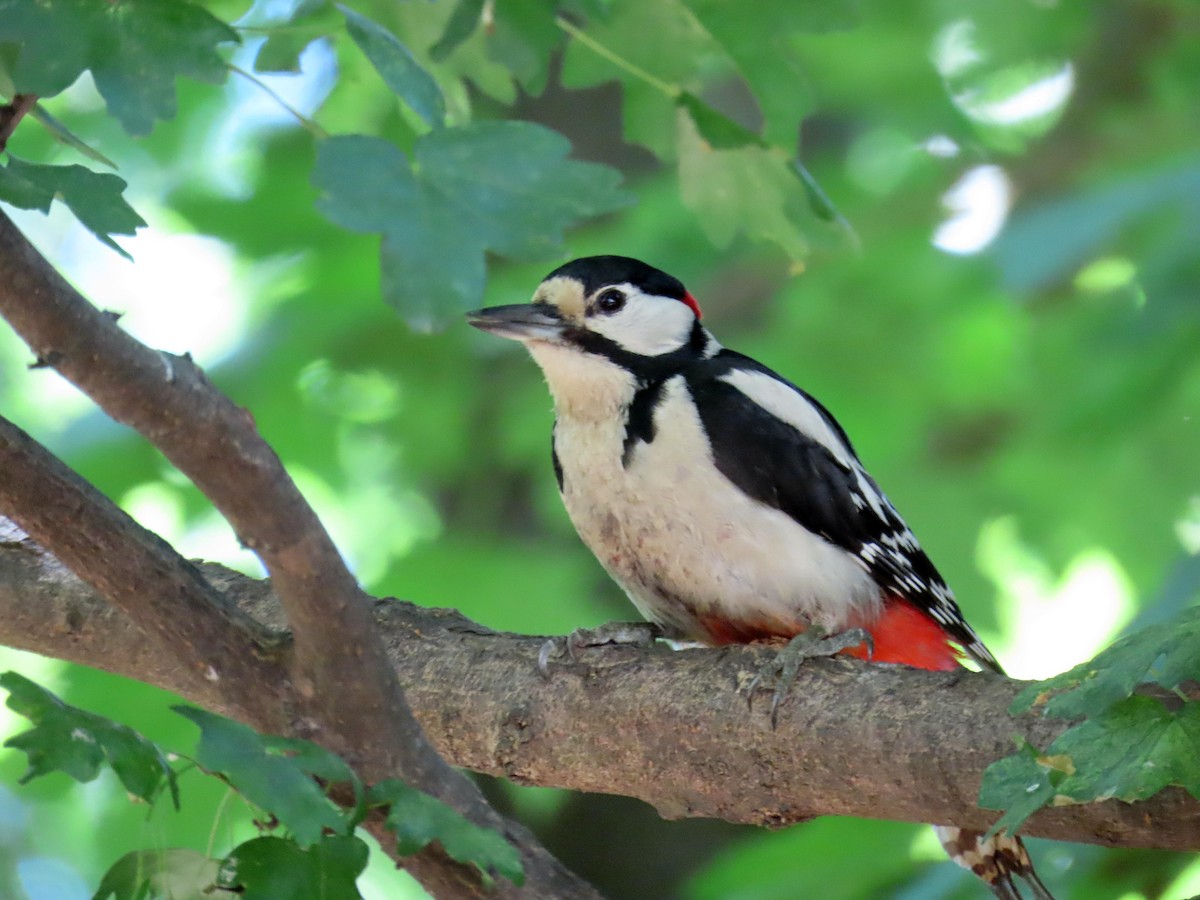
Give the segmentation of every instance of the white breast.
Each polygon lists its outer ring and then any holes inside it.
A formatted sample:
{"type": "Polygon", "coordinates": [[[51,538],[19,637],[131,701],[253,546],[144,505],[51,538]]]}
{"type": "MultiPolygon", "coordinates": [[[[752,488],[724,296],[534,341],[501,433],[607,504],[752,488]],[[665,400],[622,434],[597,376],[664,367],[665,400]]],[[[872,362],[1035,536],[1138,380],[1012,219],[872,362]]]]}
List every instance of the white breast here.
{"type": "Polygon", "coordinates": [[[635,385],[613,373],[605,388],[584,405],[551,384],[557,406],[556,447],[564,475],[564,502],[577,531],[611,576],[621,585],[644,616],[698,640],[705,638],[704,620],[740,623],[757,630],[793,633],[812,621],[831,631],[844,629],[852,619],[875,616],[879,603],[878,589],[860,564],[850,555],[800,526],[787,515],[747,497],[718,471],[683,377],[668,380],[655,417],[655,440],[637,444],[627,467],[621,463],[625,435],[622,415],[611,415],[611,404],[628,405],[635,385]]]}

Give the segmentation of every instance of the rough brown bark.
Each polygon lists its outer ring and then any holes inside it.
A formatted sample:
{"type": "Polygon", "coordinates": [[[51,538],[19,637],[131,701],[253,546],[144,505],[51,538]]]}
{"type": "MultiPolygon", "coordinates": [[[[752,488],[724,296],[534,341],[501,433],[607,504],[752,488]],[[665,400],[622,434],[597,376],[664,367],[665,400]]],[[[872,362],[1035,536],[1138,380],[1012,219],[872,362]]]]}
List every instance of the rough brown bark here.
{"type": "MultiPolygon", "coordinates": [[[[534,663],[543,638],[495,633],[454,613],[379,599],[373,616],[415,712],[435,747],[450,763],[523,783],[635,796],[655,806],[664,817],[710,817],[775,827],[818,815],[847,815],[987,827],[997,814],[975,806],[982,771],[992,760],[1011,752],[1014,733],[1045,747],[1067,724],[1031,716],[1012,719],[1005,712],[1022,683],[980,673],[936,673],[835,659],[806,662],[772,732],[764,702],[750,709],[736,688],[771,650],[732,648],[675,652],[664,649],[605,648],[584,652],[580,663],[553,662],[551,680],[541,678],[534,663]]],[[[0,642],[73,660],[167,687],[210,709],[228,708],[229,694],[183,676],[173,658],[145,640],[129,620],[106,605],[60,565],[27,542],[0,542],[0,642]]],[[[1105,845],[1200,850],[1200,804],[1181,790],[1168,790],[1141,804],[1116,801],[1043,810],[1023,830],[1030,835],[1105,845]]],[[[268,584],[207,564],[204,575],[260,622],[278,628],[283,613],[268,584]]]]}

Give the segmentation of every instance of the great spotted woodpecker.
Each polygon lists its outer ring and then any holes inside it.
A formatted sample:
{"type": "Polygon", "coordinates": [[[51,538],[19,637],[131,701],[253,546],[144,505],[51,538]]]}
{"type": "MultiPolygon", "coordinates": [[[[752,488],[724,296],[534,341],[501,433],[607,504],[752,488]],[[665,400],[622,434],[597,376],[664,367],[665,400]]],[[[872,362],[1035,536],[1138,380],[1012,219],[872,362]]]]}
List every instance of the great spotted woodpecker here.
{"type": "MultiPolygon", "coordinates": [[[[487,308],[467,315],[470,325],[524,344],[542,369],[554,400],[553,465],[566,509],[579,535],[640,611],[668,637],[714,645],[795,638],[810,629],[834,635],[858,629],[868,637],[832,644],[852,655],[927,669],[948,670],[959,666],[960,650],[981,666],[1000,673],[1000,666],[964,618],[952,593],[889,500],[865,471],[843,429],[820,403],[765,365],[721,346],[701,322],[700,306],[679,280],[638,260],[615,255],[577,259],[548,274],[528,304],[487,308]]],[[[1013,878],[1022,879],[1038,898],[1049,899],[1019,838],[938,826],[938,835],[953,860],[978,874],[1001,899],[1020,900],[1013,878]]]]}

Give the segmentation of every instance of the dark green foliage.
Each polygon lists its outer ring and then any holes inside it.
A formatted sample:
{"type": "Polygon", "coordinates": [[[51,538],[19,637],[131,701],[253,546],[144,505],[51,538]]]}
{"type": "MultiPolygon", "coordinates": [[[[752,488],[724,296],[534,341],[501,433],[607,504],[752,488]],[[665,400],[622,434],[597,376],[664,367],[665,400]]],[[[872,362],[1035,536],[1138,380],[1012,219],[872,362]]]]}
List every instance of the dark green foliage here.
{"type": "Polygon", "coordinates": [[[0,200],[22,209],[34,209],[46,212],[55,198],[60,199],[96,237],[128,259],[128,254],[110,237],[114,234],[131,235],[146,222],[131,208],[122,196],[127,182],[112,173],[98,173],[78,165],[44,165],[25,162],[10,154],[6,166],[0,168],[0,200]]]}
{"type": "Polygon", "coordinates": [[[353,785],[357,794],[361,792],[361,784],[341,759],[309,743],[264,736],[237,722],[192,707],[176,707],[175,711],[200,727],[200,739],[195,752],[196,762],[207,771],[222,777],[251,803],[271,813],[292,836],[301,849],[307,849],[320,840],[324,831],[347,835],[357,822],[329,799],[313,777],[319,777],[328,784],[347,782],[353,785]]]}
{"type": "Polygon", "coordinates": [[[28,768],[20,779],[22,783],[57,770],[83,783],[95,779],[104,765],[111,766],[129,794],[145,802],[153,802],[165,785],[175,806],[180,806],[175,774],[158,747],[127,727],[69,705],[18,673],[9,671],[0,676],[0,686],[8,692],[8,707],[31,721],[35,727],[5,740],[5,746],[24,752],[28,758],[28,768]]]}
{"type": "Polygon", "coordinates": [[[130,135],[148,135],[157,119],[170,119],[176,114],[175,80],[179,75],[219,84],[228,71],[216,47],[240,39],[234,30],[199,6],[177,0],[0,0],[0,42],[13,41],[20,48],[10,74],[16,91],[51,97],[69,87],[85,71],[90,71],[110,111],[130,135]]]}
{"type": "Polygon", "coordinates": [[[996,826],[1015,831],[1028,816],[1048,803],[1085,802],[1113,798],[1129,801],[1143,799],[1172,784],[1183,787],[1200,800],[1200,702],[1135,695],[1134,691],[1146,684],[1174,691],[1186,682],[1200,681],[1200,609],[1192,608],[1172,621],[1139,630],[1118,641],[1090,661],[1050,679],[1030,685],[1013,701],[1013,714],[1035,709],[1050,717],[1084,720],[1065,732],[1041,753],[1027,745],[1017,755],[995,762],[985,774],[981,797],[983,805],[1007,811],[996,826]]]}
{"type": "MultiPolygon", "coordinates": [[[[391,778],[366,790],[342,758],[308,741],[262,735],[239,723],[192,707],[176,706],[173,710],[200,728],[200,739],[190,760],[207,774],[217,776],[262,813],[261,829],[283,828],[287,836],[263,836],[238,845],[224,860],[213,860],[188,849],[136,851],[119,858],[102,878],[94,900],[145,900],[152,897],[199,898],[210,893],[215,885],[245,897],[331,900],[360,897],[355,883],[367,864],[368,846],[353,833],[371,808],[383,808],[401,855],[412,855],[436,839],[453,859],[520,884],[525,876],[519,855],[501,834],[477,826],[438,800],[391,778]],[[341,806],[325,793],[338,785],[349,785],[355,802],[341,806]]],[[[95,779],[104,764],[110,765],[131,795],[153,805],[166,784],[176,810],[181,806],[176,773],[159,747],[128,727],[68,705],[16,672],[0,674],[0,686],[9,692],[8,707],[32,721],[36,727],[6,740],[5,745],[25,752],[30,764],[20,783],[58,770],[83,783],[95,779]]]]}
{"type": "Polygon", "coordinates": [[[587,217],[611,210],[629,199],[615,189],[620,176],[610,168],[567,160],[569,144],[556,133],[527,122],[494,122],[432,131],[418,139],[411,163],[399,149],[383,139],[361,136],[332,138],[320,143],[313,180],[322,193],[317,207],[334,223],[353,230],[382,233],[383,296],[417,329],[428,330],[478,302],[485,286],[485,251],[518,258],[545,257],[561,245],[563,229],[587,217]]]}
{"type": "Polygon", "coordinates": [[[266,836],[241,844],[226,858],[216,881],[217,887],[234,892],[245,900],[290,900],[301,897],[317,900],[358,900],[360,895],[355,882],[366,866],[369,850],[364,841],[352,836],[335,836],[322,838],[311,847],[303,848],[292,841],[266,836]]]}
{"type": "Polygon", "coordinates": [[[500,875],[519,885],[523,883],[524,875],[520,857],[515,848],[498,832],[474,825],[454,810],[434,798],[399,781],[391,779],[372,786],[366,799],[369,805],[384,805],[388,807],[387,828],[396,833],[398,851],[405,855],[414,854],[436,839],[450,857],[460,862],[476,864],[487,875],[500,875]]]}

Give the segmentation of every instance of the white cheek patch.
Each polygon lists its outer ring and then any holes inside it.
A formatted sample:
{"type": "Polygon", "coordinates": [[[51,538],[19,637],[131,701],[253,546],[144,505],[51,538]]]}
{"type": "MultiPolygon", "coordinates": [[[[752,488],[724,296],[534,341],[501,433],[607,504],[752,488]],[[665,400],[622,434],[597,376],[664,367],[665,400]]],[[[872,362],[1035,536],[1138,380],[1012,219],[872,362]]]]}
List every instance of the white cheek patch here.
{"type": "MultiPolygon", "coordinates": [[[[609,339],[631,352],[647,356],[654,356],[671,352],[686,343],[692,333],[695,317],[686,304],[671,298],[635,294],[624,308],[614,315],[594,314],[588,319],[588,329],[609,339]]],[[[628,294],[633,288],[623,286],[628,294]]]]}

